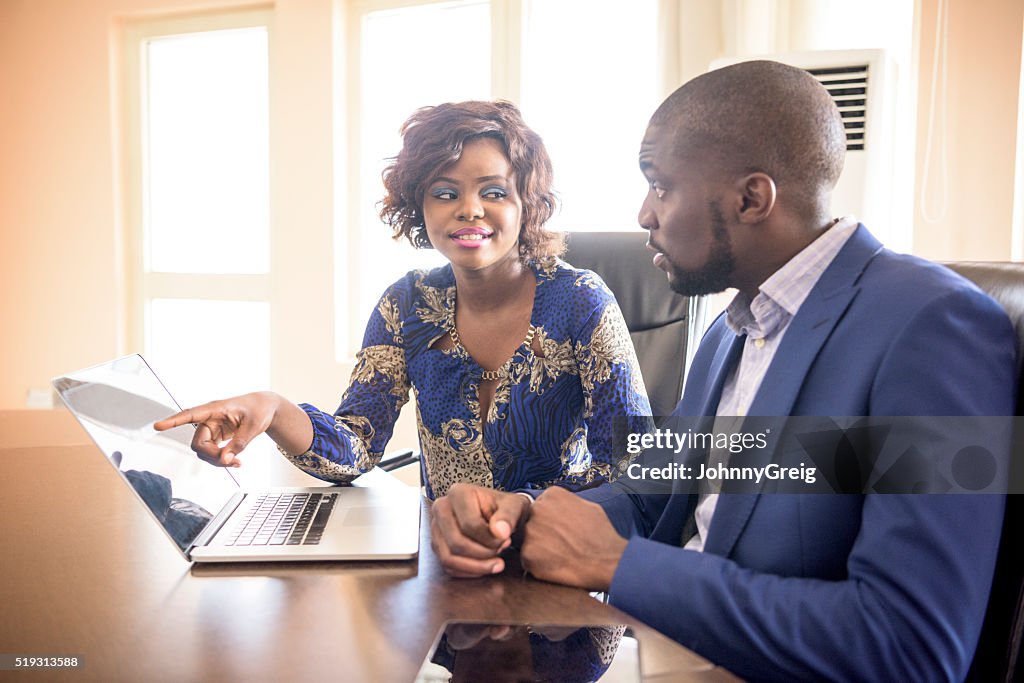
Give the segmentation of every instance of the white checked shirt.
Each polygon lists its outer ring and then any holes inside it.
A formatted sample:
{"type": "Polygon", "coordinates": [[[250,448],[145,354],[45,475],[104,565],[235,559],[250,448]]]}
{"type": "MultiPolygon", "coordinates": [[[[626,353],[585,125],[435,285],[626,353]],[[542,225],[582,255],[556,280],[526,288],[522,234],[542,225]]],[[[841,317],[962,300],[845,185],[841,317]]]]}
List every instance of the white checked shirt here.
{"type": "MultiPolygon", "coordinates": [[[[857,227],[857,220],[852,217],[843,217],[761,284],[758,294],[751,300],[742,292],[737,294],[726,310],[726,325],[738,335],[746,335],[741,358],[725,381],[716,416],[743,416],[747,413],[791,321],[819,279],[857,227]]],[[[718,493],[700,494],[695,514],[696,532],[685,544],[685,548],[702,551],[718,499],[718,493]]],[[[720,421],[716,419],[715,432],[719,431],[720,421]]]]}

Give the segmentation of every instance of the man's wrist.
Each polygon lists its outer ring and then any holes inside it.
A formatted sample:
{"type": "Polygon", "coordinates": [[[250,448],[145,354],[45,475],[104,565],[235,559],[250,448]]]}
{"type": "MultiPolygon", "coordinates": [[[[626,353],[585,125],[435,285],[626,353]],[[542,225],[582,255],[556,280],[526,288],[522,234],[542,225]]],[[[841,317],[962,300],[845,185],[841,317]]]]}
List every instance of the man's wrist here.
{"type": "Polygon", "coordinates": [[[609,554],[601,560],[598,569],[598,576],[597,583],[600,590],[607,592],[610,590],[616,572],[627,547],[629,542],[628,540],[616,534],[617,538],[613,543],[609,554]]]}
{"type": "Polygon", "coordinates": [[[521,491],[517,491],[516,493],[526,500],[520,512],[518,528],[522,529],[526,522],[530,516],[532,507],[535,502],[535,498],[528,493],[521,491]]]}

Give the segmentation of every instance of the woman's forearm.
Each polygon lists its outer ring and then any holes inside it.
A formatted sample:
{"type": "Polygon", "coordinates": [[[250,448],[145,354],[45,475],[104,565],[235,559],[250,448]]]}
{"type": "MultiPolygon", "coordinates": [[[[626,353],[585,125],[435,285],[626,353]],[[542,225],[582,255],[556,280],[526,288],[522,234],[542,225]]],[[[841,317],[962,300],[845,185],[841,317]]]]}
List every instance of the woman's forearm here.
{"type": "Polygon", "coordinates": [[[264,392],[267,400],[272,402],[274,411],[272,421],[267,433],[275,443],[289,454],[300,454],[306,452],[311,447],[314,435],[312,425],[308,416],[300,407],[278,394],[271,392],[264,392]]]}

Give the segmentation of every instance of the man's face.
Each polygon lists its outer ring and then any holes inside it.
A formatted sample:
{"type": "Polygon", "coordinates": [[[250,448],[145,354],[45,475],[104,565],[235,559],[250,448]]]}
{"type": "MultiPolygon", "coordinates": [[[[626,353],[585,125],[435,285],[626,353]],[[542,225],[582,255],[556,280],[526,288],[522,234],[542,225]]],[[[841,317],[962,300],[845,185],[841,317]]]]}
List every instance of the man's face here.
{"type": "Polygon", "coordinates": [[[722,209],[722,184],[717,184],[693,162],[683,158],[674,152],[671,131],[653,123],[647,130],[640,151],[640,167],[650,186],[638,216],[640,226],[649,231],[648,247],[655,252],[654,265],[666,271],[671,288],[682,295],[698,295],[720,292],[730,286],[735,264],[731,242],[722,209]]]}

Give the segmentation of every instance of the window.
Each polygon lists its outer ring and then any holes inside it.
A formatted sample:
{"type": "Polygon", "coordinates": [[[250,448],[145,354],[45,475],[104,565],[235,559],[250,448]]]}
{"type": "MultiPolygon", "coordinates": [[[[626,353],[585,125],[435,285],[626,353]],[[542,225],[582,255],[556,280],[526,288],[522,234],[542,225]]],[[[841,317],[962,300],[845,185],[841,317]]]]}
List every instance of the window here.
{"type": "Polygon", "coordinates": [[[268,89],[268,27],[265,13],[246,13],[138,23],[126,31],[131,141],[128,148],[137,150],[129,198],[131,307],[131,349],[140,349],[173,384],[172,390],[186,405],[269,386],[270,371],[269,275],[270,267],[268,89]]]}
{"type": "Polygon", "coordinates": [[[521,104],[526,122],[543,136],[554,166],[556,188],[562,201],[561,212],[552,219],[551,227],[560,230],[628,230],[637,227],[636,217],[647,186],[637,167],[638,149],[650,116],[663,97],[657,56],[658,2],[649,0],[626,3],[604,0],[586,2],[585,18],[581,17],[580,4],[574,0],[538,0],[529,3],[522,52],[521,104]],[[579,26],[579,30],[565,30],[571,26],[579,26]]]}
{"type": "Polygon", "coordinates": [[[399,125],[418,107],[468,99],[508,99],[520,105],[527,123],[543,137],[554,164],[555,187],[563,206],[550,225],[559,230],[627,230],[636,228],[636,214],[646,188],[636,166],[637,150],[650,114],[666,92],[658,50],[666,30],[658,25],[659,0],[638,0],[628,3],[605,0],[465,0],[458,2],[408,2],[399,7],[391,0],[368,0],[353,7],[350,40],[358,46],[349,70],[351,103],[347,123],[357,134],[350,136],[348,177],[356,179],[357,188],[349,188],[350,209],[336,229],[337,359],[344,359],[359,347],[365,322],[384,289],[412,267],[434,267],[445,262],[430,250],[417,252],[407,242],[394,242],[375,211],[384,193],[380,175],[386,160],[400,149],[399,125]]]}
{"type": "Polygon", "coordinates": [[[349,289],[347,298],[344,291],[338,291],[339,320],[353,319],[351,349],[343,334],[337,334],[339,360],[358,347],[366,321],[384,289],[413,267],[432,268],[444,262],[433,250],[415,250],[405,240],[393,241],[390,229],[380,221],[376,208],[383,195],[382,172],[389,157],[393,157],[400,148],[399,126],[416,108],[451,101],[491,98],[490,62],[491,44],[489,3],[477,1],[452,2],[367,12],[362,16],[358,106],[358,148],[349,151],[358,160],[358,192],[349,197],[355,201],[348,227],[336,242],[355,257],[346,259],[340,249],[337,263],[349,265],[344,271],[357,276],[338,279],[338,285],[349,289]]]}
{"type": "Polygon", "coordinates": [[[147,271],[187,273],[269,273],[267,67],[267,28],[259,27],[154,37],[144,42],[144,158],[143,171],[145,202],[143,211],[147,271]]]}

